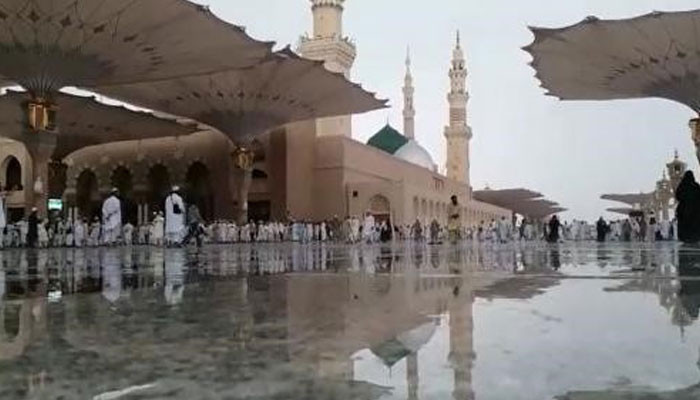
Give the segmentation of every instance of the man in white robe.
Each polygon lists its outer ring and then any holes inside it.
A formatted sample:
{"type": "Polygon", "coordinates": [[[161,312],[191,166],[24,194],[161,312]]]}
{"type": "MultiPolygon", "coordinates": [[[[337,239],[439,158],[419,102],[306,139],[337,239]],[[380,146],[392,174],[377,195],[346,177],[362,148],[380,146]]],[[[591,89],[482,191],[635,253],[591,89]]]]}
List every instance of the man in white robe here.
{"type": "Polygon", "coordinates": [[[74,241],[76,247],[83,247],[86,241],[87,225],[87,220],[84,219],[76,221],[74,228],[74,241]]]}
{"type": "Polygon", "coordinates": [[[185,229],[185,214],[186,208],[183,200],[179,193],[179,187],[175,186],[170,194],[166,197],[165,204],[165,242],[167,246],[179,245],[182,240],[185,229]]]}
{"type": "Polygon", "coordinates": [[[159,247],[163,245],[165,220],[163,216],[162,212],[158,212],[153,219],[151,227],[150,238],[150,244],[159,247]]]}
{"type": "Polygon", "coordinates": [[[115,187],[111,192],[110,196],[104,201],[102,208],[103,238],[103,244],[110,246],[116,244],[118,240],[122,230],[121,202],[118,197],[118,191],[115,187]]]}
{"type": "Polygon", "coordinates": [[[369,212],[367,212],[364,219],[363,223],[362,232],[362,239],[367,243],[371,243],[374,237],[375,219],[373,215],[369,212]]]}
{"type": "Polygon", "coordinates": [[[133,242],[134,232],[134,227],[130,222],[126,222],[128,223],[124,225],[123,232],[124,244],[128,246],[131,246],[133,242]]]}
{"type": "Polygon", "coordinates": [[[6,194],[4,191],[0,193],[0,248],[2,248],[4,244],[4,238],[5,230],[7,226],[6,209],[6,194]]]}

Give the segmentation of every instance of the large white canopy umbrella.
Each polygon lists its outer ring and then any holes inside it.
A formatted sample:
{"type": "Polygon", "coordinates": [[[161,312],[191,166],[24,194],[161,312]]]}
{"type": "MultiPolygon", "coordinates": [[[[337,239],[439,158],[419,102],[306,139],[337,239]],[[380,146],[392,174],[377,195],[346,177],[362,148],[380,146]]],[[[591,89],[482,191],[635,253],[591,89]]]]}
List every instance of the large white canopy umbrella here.
{"type": "Polygon", "coordinates": [[[3,0],[0,5],[0,75],[4,81],[10,81],[20,85],[36,96],[47,96],[65,86],[96,88],[101,85],[145,82],[244,67],[253,65],[270,54],[272,42],[259,42],[246,35],[243,29],[219,19],[205,7],[183,0],[3,0]]]}
{"type": "MultiPolygon", "coordinates": [[[[676,101],[700,113],[700,10],[680,12],[655,12],[630,19],[616,20],[601,20],[595,17],[589,17],[572,26],[556,29],[532,27],[534,42],[524,48],[533,58],[531,64],[548,95],[555,96],[563,100],[600,100],[656,97],[676,101]]],[[[693,137],[696,147],[700,146],[700,129],[697,119],[692,121],[693,137]]]]}
{"type": "Polygon", "coordinates": [[[700,29],[700,10],[684,12],[655,12],[635,18],[620,20],[601,20],[591,16],[577,24],[560,29],[530,28],[535,36],[534,42],[525,48],[533,57],[532,65],[548,94],[567,100],[595,100],[658,97],[677,101],[700,112],[700,29]]]}
{"type": "Polygon", "coordinates": [[[190,118],[215,128],[230,138],[236,146],[233,156],[236,164],[238,211],[238,219],[242,222],[247,220],[247,199],[252,177],[252,163],[254,158],[251,143],[254,138],[274,128],[293,122],[333,116],[361,113],[386,107],[386,101],[378,100],[374,94],[347,80],[343,75],[328,71],[321,62],[301,58],[287,48],[271,55],[268,59],[252,67],[153,82],[101,87],[100,92],[117,99],[140,106],[190,118]]]}
{"type": "Polygon", "coordinates": [[[640,193],[618,194],[605,194],[601,196],[601,199],[606,200],[618,202],[632,206],[644,207],[648,204],[654,200],[654,191],[649,193],[640,193]]]}
{"type": "MultiPolygon", "coordinates": [[[[9,83],[20,85],[30,94],[30,99],[24,106],[30,123],[25,125],[25,134],[18,138],[26,147],[31,156],[35,182],[41,177],[35,172],[45,170],[48,159],[54,152],[60,110],[56,106],[54,98],[62,87],[75,86],[99,92],[102,85],[142,83],[218,72],[224,70],[249,67],[270,56],[273,43],[256,41],[248,36],[243,29],[218,19],[205,7],[183,0],[3,0],[0,4],[0,84],[5,86],[9,83]]],[[[39,197],[36,205],[41,209],[45,208],[46,198],[39,197]]]]}
{"type": "Polygon", "coordinates": [[[113,98],[140,106],[190,118],[218,129],[236,143],[248,143],[258,135],[290,122],[366,112],[386,107],[386,101],[378,100],[374,94],[347,80],[343,75],[328,71],[321,62],[301,58],[287,48],[271,55],[268,59],[252,67],[162,81],[101,87],[100,92],[113,98]]]}
{"type": "MultiPolygon", "coordinates": [[[[179,123],[174,119],[161,117],[149,112],[134,111],[123,106],[113,106],[99,102],[93,97],[71,95],[66,93],[57,93],[54,97],[56,105],[61,109],[61,117],[57,121],[60,135],[55,135],[56,147],[51,155],[54,160],[61,160],[70,154],[85,147],[117,142],[175,136],[188,135],[199,130],[196,125],[179,123]]],[[[8,91],[5,95],[0,96],[0,131],[3,136],[21,142],[26,124],[26,117],[21,106],[31,97],[27,92],[8,91]]]]}

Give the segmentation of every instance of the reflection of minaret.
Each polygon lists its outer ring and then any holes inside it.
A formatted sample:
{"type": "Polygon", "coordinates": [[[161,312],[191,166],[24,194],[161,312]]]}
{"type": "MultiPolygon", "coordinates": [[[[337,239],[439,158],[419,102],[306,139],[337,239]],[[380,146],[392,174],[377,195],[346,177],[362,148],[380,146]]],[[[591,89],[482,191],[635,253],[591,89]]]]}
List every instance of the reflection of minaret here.
{"type": "Polygon", "coordinates": [[[408,400],[418,400],[419,377],[418,358],[417,353],[413,352],[407,356],[407,376],[408,396],[408,400]]]}
{"type": "MultiPolygon", "coordinates": [[[[356,50],[355,45],[343,36],[342,17],[345,0],[311,0],[313,16],[313,37],[302,37],[299,49],[300,54],[304,57],[310,59],[324,61],[326,69],[338,73],[343,73],[348,79],[356,56],[356,50]]],[[[317,130],[317,136],[342,136],[351,137],[352,132],[351,125],[351,116],[340,116],[342,117],[325,118],[316,120],[317,130]]]]}
{"type": "Polygon", "coordinates": [[[403,130],[406,137],[410,139],[415,139],[415,119],[414,94],[413,79],[411,73],[411,68],[410,51],[408,49],[406,59],[406,73],[404,81],[403,93],[404,97],[404,107],[403,111],[404,125],[403,130]]]}
{"type": "Polygon", "coordinates": [[[449,75],[451,83],[451,90],[448,95],[449,107],[449,124],[445,129],[445,135],[447,143],[447,156],[446,173],[449,178],[469,185],[470,180],[469,173],[469,142],[472,136],[471,130],[467,124],[467,114],[466,109],[469,95],[466,89],[466,81],[467,73],[463,50],[461,46],[459,33],[458,31],[456,47],[453,52],[453,58],[449,75]]]}
{"type": "Polygon", "coordinates": [[[472,307],[473,299],[471,284],[464,278],[460,285],[454,291],[454,297],[449,309],[450,335],[450,347],[449,360],[454,372],[454,378],[453,399],[458,400],[472,400],[475,398],[472,386],[472,380],[471,373],[473,365],[474,355],[473,344],[473,322],[472,307]]]}

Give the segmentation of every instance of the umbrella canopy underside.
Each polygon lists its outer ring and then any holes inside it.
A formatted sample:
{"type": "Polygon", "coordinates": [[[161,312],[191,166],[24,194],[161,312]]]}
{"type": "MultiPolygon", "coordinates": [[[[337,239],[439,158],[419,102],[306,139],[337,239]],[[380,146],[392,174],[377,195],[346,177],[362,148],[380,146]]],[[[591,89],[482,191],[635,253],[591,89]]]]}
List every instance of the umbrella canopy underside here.
{"type": "Polygon", "coordinates": [[[321,62],[303,59],[287,49],[274,54],[269,60],[253,67],[205,75],[149,83],[101,87],[100,93],[136,105],[196,120],[220,130],[235,142],[247,140],[270,129],[292,122],[317,118],[361,113],[386,107],[386,101],[378,100],[373,93],[367,92],[358,85],[350,82],[343,75],[327,71],[321,62]]]}
{"type": "Polygon", "coordinates": [[[577,24],[559,29],[533,27],[534,42],[524,48],[533,58],[531,65],[536,71],[536,76],[549,94],[564,100],[599,100],[655,97],[669,99],[686,105],[700,112],[700,10],[679,12],[655,12],[634,18],[619,20],[601,20],[591,16],[577,24]]]}
{"type": "Polygon", "coordinates": [[[219,19],[205,7],[183,0],[3,0],[0,5],[0,80],[13,82],[36,94],[52,93],[67,85],[94,88],[99,86],[171,79],[183,76],[251,66],[269,56],[273,43],[256,41],[248,36],[243,29],[219,19]]]}
{"type": "MultiPolygon", "coordinates": [[[[160,118],[150,113],[133,111],[125,107],[108,105],[98,102],[92,97],[75,96],[59,92],[55,99],[60,112],[57,123],[60,134],[57,134],[57,145],[53,155],[53,159],[62,159],[71,153],[85,147],[115,142],[184,135],[200,130],[192,124],[181,124],[172,119],[160,118]]],[[[8,91],[4,96],[0,96],[0,130],[4,137],[22,141],[26,131],[25,102],[31,97],[25,92],[8,91]]]]}

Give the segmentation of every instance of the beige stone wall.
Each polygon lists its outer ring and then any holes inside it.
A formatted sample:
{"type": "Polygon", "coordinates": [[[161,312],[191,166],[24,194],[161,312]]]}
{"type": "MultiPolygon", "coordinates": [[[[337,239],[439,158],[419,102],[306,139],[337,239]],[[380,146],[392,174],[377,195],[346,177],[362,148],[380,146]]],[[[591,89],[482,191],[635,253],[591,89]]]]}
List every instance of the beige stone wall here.
{"type": "Polygon", "coordinates": [[[315,199],[315,219],[329,218],[333,215],[347,216],[351,215],[358,216],[367,211],[371,200],[375,196],[382,196],[390,200],[392,220],[397,224],[409,224],[418,219],[425,224],[435,219],[443,224],[447,222],[447,209],[451,195],[456,194],[463,207],[463,224],[467,226],[476,225],[481,220],[499,219],[503,216],[510,218],[511,212],[488,204],[472,201],[470,188],[466,185],[426,169],[404,161],[377,149],[344,137],[318,137],[316,141],[316,162],[314,180],[317,186],[315,199]]]}
{"type": "Polygon", "coordinates": [[[286,207],[295,219],[314,219],[316,215],[314,209],[314,186],[315,142],[315,121],[305,121],[286,126],[285,148],[286,147],[285,179],[286,189],[286,207]]]}

